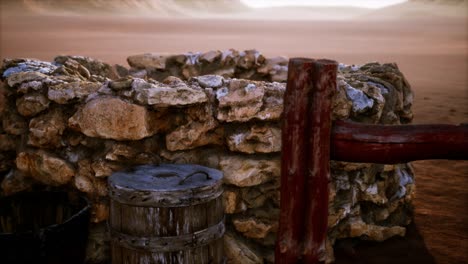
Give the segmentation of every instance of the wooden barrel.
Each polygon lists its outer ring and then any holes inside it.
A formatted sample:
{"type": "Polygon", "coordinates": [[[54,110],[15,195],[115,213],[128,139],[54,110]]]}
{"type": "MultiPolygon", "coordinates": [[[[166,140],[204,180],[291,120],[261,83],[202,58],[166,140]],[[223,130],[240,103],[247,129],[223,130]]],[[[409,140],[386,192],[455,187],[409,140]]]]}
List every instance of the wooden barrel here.
{"type": "Polygon", "coordinates": [[[224,211],[222,201],[222,172],[217,170],[197,165],[179,165],[165,164],[160,166],[150,165],[137,166],[131,170],[115,173],[109,177],[110,209],[111,252],[113,264],[131,263],[225,263],[222,237],[225,231],[224,220],[224,211]]]}

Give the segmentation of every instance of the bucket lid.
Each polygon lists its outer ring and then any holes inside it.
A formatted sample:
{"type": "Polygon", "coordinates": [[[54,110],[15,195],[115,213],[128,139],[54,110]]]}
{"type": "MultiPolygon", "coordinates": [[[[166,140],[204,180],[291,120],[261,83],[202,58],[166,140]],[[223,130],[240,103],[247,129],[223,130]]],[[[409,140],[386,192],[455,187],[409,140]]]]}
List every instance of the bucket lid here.
{"type": "Polygon", "coordinates": [[[124,204],[152,207],[173,207],[188,206],[203,203],[216,198],[222,193],[222,179],[223,175],[221,171],[203,166],[191,164],[163,164],[159,165],[144,165],[135,167],[129,170],[113,173],[109,178],[110,198],[124,204]]]}

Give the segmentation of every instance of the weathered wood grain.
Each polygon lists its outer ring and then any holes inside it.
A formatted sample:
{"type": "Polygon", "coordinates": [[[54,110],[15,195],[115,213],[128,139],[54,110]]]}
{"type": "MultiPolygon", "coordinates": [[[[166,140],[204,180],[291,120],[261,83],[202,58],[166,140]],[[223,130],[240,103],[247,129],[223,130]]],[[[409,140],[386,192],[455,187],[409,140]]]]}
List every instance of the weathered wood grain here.
{"type": "MultiPolygon", "coordinates": [[[[223,243],[222,238],[225,230],[224,221],[224,210],[221,194],[210,198],[204,197],[204,204],[197,199],[190,200],[194,203],[186,206],[188,200],[177,200],[176,195],[169,201],[161,201],[153,198],[153,207],[147,200],[142,203],[141,197],[130,198],[140,193],[131,194],[130,189],[137,190],[144,186],[144,190],[138,190],[147,193],[148,197],[159,197],[164,196],[163,192],[172,192],[175,188],[178,193],[183,193],[181,199],[186,199],[189,193],[193,192],[193,187],[206,190],[213,189],[213,193],[222,193],[221,177],[216,176],[207,178],[205,174],[198,178],[189,179],[182,181],[183,177],[191,173],[189,168],[182,164],[182,169],[176,172],[183,175],[174,177],[175,185],[159,186],[157,181],[151,181],[147,179],[140,179],[146,184],[142,185],[138,178],[133,179],[137,182],[128,181],[127,174],[117,174],[110,177],[125,177],[123,181],[113,178],[110,182],[112,186],[110,209],[110,225],[112,240],[112,263],[222,263],[224,259],[223,243]],[[125,188],[124,195],[121,195],[121,187],[125,188]],[[189,186],[183,191],[185,183],[189,186]],[[125,186],[118,185],[125,182],[125,186]],[[113,199],[119,197],[124,199],[113,199]],[[193,181],[203,181],[202,183],[193,181]]],[[[135,177],[142,177],[137,168],[135,177]]],[[[164,168],[173,168],[174,164],[164,168]]],[[[199,169],[200,165],[191,168],[199,169]]]]}
{"type": "Polygon", "coordinates": [[[325,249],[325,244],[327,231],[328,213],[328,184],[330,177],[330,144],[332,120],[331,113],[332,97],[337,85],[336,81],[338,62],[329,60],[317,60],[314,64],[311,77],[312,83],[312,87],[310,95],[310,102],[308,108],[307,131],[307,139],[306,143],[307,151],[306,180],[306,185],[304,235],[304,263],[315,263],[324,262],[326,254],[325,249]]]}
{"type": "Polygon", "coordinates": [[[282,141],[280,205],[281,209],[280,214],[278,235],[276,244],[275,257],[276,263],[296,263],[301,255],[302,251],[302,241],[304,233],[305,193],[304,194],[306,164],[307,160],[305,139],[308,116],[309,97],[313,84],[313,75],[315,60],[299,58],[289,60],[289,65],[287,86],[284,98],[284,121],[282,129],[282,141]]]}
{"type": "Polygon", "coordinates": [[[370,125],[344,121],[335,121],[332,132],[331,147],[331,159],[340,161],[357,162],[390,164],[403,163],[416,160],[435,159],[439,159],[468,160],[468,125],[397,125],[393,126],[383,125],[370,125]]]}

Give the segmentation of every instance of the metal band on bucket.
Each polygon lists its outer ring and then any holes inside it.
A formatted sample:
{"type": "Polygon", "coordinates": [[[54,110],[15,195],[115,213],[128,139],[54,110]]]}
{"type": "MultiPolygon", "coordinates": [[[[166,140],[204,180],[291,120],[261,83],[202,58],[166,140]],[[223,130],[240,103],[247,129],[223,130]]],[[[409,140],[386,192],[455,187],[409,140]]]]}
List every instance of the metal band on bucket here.
{"type": "Polygon", "coordinates": [[[136,250],[144,250],[152,252],[164,252],[183,251],[192,248],[200,247],[208,244],[222,237],[225,232],[225,228],[224,219],[217,224],[209,227],[205,229],[194,232],[194,233],[177,236],[155,237],[156,236],[149,237],[133,236],[119,232],[111,228],[110,230],[113,242],[125,248],[136,250]]]}

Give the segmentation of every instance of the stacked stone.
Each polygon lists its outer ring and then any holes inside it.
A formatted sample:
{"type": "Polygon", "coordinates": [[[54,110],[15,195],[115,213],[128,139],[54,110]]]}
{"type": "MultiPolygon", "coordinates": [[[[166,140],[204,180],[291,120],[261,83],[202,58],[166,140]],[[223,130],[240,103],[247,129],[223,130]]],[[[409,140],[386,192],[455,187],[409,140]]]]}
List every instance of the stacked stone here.
{"type": "MultiPolygon", "coordinates": [[[[1,72],[3,81],[0,92],[0,114],[2,119],[0,169],[5,176],[1,184],[3,196],[35,187],[39,184],[86,193],[93,203],[93,222],[101,223],[108,218],[107,177],[113,172],[141,164],[176,163],[194,163],[220,169],[225,175],[225,207],[228,229],[225,239],[226,251],[230,263],[256,263],[273,262],[274,242],[278,226],[281,135],[281,120],[285,83],[235,79],[214,75],[194,76],[185,81],[170,75],[160,81],[149,78],[142,79],[131,75],[119,78],[119,74],[127,71],[88,58],[76,57],[58,57],[53,63],[31,60],[6,60],[1,72]]],[[[405,235],[405,226],[411,219],[411,201],[414,190],[413,173],[409,164],[394,165],[362,164],[332,162],[332,174],[329,210],[328,261],[333,259],[333,245],[337,239],[360,238],[381,241],[395,235],[405,235]]],[[[398,124],[411,120],[412,94],[408,83],[395,65],[373,63],[359,67],[341,65],[338,80],[338,90],[334,98],[333,119],[346,119],[369,123],[398,124]]],[[[107,254],[93,248],[90,252],[91,260],[102,260],[107,254]]],[[[93,240],[92,246],[101,248],[102,242],[93,240]]],[[[105,234],[101,226],[95,231],[105,234]]]]}
{"type": "Polygon", "coordinates": [[[204,75],[219,75],[228,78],[234,78],[254,80],[261,80],[273,82],[286,82],[287,74],[288,59],[284,57],[265,58],[259,51],[255,50],[238,51],[233,49],[223,51],[211,51],[204,53],[200,52],[170,55],[153,54],[149,53],[131,56],[127,60],[131,67],[130,71],[132,75],[142,78],[146,76],[154,79],[160,81],[164,80],[167,76],[174,76],[182,79],[187,80],[193,77],[204,75]]]}

